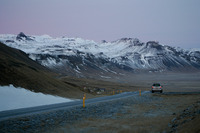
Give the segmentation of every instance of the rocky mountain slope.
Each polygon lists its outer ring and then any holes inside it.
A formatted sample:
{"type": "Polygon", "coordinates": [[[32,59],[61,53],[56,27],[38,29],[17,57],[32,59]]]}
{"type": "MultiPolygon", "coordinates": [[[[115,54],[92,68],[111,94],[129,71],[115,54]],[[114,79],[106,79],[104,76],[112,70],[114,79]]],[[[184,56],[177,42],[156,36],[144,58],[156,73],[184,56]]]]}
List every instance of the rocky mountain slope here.
{"type": "Polygon", "coordinates": [[[55,74],[46,68],[46,67],[42,66],[38,63],[37,62],[30,59],[27,54],[20,50],[14,49],[16,48],[11,48],[1,43],[0,44],[0,85],[3,86],[12,84],[17,87],[22,87],[30,90],[36,92],[41,92],[46,94],[50,94],[57,95],[65,97],[78,97],[80,92],[79,88],[72,86],[71,84],[65,83],[55,78],[56,74],[55,74]]]}
{"type": "Polygon", "coordinates": [[[124,75],[125,73],[150,72],[179,71],[195,71],[200,69],[200,50],[185,50],[178,48],[167,46],[162,45],[155,41],[150,41],[146,43],[141,42],[138,38],[124,38],[111,42],[102,41],[102,43],[97,43],[91,40],[84,40],[80,38],[69,38],[65,37],[57,38],[53,38],[47,35],[39,36],[28,36],[23,33],[21,33],[17,35],[0,35],[0,41],[4,43],[8,46],[19,49],[23,51],[28,54],[30,58],[51,69],[63,75],[75,75],[78,77],[92,77],[97,76],[103,78],[110,78],[115,75],[124,75]]]}

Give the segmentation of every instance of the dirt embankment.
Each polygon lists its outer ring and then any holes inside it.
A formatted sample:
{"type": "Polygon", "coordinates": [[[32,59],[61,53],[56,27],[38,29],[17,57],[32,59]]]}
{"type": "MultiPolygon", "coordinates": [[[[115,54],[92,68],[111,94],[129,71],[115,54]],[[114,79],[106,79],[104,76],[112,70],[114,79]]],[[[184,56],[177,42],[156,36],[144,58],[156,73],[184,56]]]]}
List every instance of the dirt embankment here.
{"type": "Polygon", "coordinates": [[[171,121],[170,125],[171,127],[171,132],[178,132],[199,133],[200,131],[200,126],[199,128],[200,124],[200,100],[198,100],[198,101],[189,106],[185,109],[171,121]]]}

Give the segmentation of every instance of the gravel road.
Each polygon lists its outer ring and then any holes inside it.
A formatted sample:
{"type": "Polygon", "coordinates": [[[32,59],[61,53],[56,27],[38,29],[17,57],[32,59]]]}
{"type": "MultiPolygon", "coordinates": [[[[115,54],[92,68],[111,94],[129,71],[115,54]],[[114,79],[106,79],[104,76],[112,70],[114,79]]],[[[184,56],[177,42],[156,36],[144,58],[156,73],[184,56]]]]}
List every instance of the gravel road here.
{"type": "MultiPolygon", "coordinates": [[[[0,126],[0,132],[3,133],[14,132],[18,133],[18,132],[22,133],[33,132],[44,132],[49,130],[49,129],[59,125],[62,125],[64,123],[70,123],[78,120],[79,121],[85,118],[93,117],[104,118],[108,118],[112,117],[116,113],[120,112],[122,107],[129,104],[133,104],[136,102],[143,102],[151,100],[155,100],[155,98],[150,98],[149,92],[143,92],[143,97],[140,97],[138,93],[132,93],[131,92],[132,96],[128,95],[128,97],[124,97],[120,98],[115,95],[113,100],[113,97],[109,100],[104,101],[105,97],[101,102],[97,103],[85,104],[87,105],[84,109],[79,103],[77,106],[74,106],[66,108],[59,108],[56,110],[52,110],[44,112],[22,116],[15,118],[9,118],[11,119],[1,121],[0,126]]],[[[103,99],[101,98],[96,98],[99,99],[103,99]]],[[[89,99],[88,99],[89,102],[91,100],[89,99]]],[[[125,113],[127,112],[122,112],[125,113]]],[[[87,99],[86,102],[87,103],[87,99]]]]}
{"type": "MultiPolygon", "coordinates": [[[[0,121],[2,121],[8,119],[20,117],[29,115],[42,113],[44,112],[48,112],[54,110],[59,110],[73,107],[74,106],[82,106],[82,100],[76,100],[72,102],[68,102],[56,104],[46,105],[34,107],[18,109],[5,111],[0,112],[0,121]]],[[[121,99],[126,97],[130,97],[131,96],[136,95],[136,92],[127,92],[119,94],[110,96],[100,97],[89,99],[86,100],[86,105],[92,104],[93,103],[106,102],[112,100],[121,99]]],[[[142,93],[146,93],[148,92],[144,92],[142,93]]]]}
{"type": "MultiPolygon", "coordinates": [[[[128,97],[116,98],[96,103],[86,104],[86,106],[84,109],[81,105],[73,106],[66,108],[60,108],[53,110],[22,116],[1,121],[0,124],[0,133],[25,133],[29,132],[29,133],[52,132],[91,132],[99,129],[88,128],[89,125],[85,128],[76,129],[78,123],[84,123],[85,119],[88,123],[92,117],[95,121],[100,120],[104,120],[102,121],[108,120],[117,121],[128,120],[134,115],[134,119],[140,117],[141,113],[134,113],[139,112],[135,106],[138,105],[138,110],[140,105],[147,107],[151,104],[151,109],[153,108],[154,112],[151,110],[146,110],[146,108],[143,109],[142,117],[146,118],[153,117],[157,116],[170,115],[170,120],[172,117],[177,118],[173,115],[175,114],[173,108],[170,112],[170,108],[162,110],[161,108],[166,105],[162,105],[162,102],[165,102],[166,96],[169,101],[168,95],[152,94],[148,92],[143,92],[141,97],[137,91],[128,97]],[[137,110],[131,110],[130,112],[130,107],[134,107],[137,110]],[[70,126],[70,128],[67,128],[66,124],[70,126]],[[122,113],[124,115],[118,115],[122,113]]],[[[102,132],[106,132],[106,128],[105,131],[99,131],[102,132]]],[[[113,132],[117,132],[114,129],[113,132]]],[[[167,104],[168,106],[168,101],[167,104]]]]}

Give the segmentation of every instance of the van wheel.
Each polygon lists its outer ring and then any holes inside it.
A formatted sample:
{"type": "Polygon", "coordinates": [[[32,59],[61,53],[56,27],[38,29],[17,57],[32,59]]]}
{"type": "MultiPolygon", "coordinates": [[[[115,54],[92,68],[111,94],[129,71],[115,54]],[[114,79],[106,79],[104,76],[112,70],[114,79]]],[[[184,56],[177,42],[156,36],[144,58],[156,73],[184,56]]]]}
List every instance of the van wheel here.
{"type": "Polygon", "coordinates": [[[160,93],[164,92],[162,91],[161,89],[160,93]]]}
{"type": "Polygon", "coordinates": [[[151,92],[154,93],[153,89],[151,92]]]}

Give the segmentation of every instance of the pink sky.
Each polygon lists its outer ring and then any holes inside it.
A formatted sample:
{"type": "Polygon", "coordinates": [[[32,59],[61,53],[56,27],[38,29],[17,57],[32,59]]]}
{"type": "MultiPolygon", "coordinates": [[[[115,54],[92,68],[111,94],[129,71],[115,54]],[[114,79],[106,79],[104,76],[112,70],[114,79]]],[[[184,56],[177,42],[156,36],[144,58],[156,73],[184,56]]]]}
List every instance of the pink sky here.
{"type": "Polygon", "coordinates": [[[79,37],[92,40],[99,42],[102,40],[113,41],[125,37],[138,38],[144,42],[151,40],[156,40],[163,44],[182,47],[185,48],[200,48],[200,7],[199,9],[200,1],[198,0],[0,0],[0,34],[17,34],[22,31],[26,34],[33,35],[40,35],[47,34],[54,37],[62,36],[73,37],[79,37]]]}

